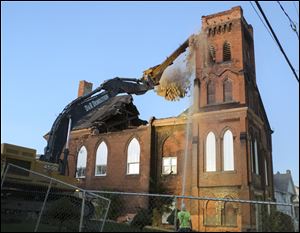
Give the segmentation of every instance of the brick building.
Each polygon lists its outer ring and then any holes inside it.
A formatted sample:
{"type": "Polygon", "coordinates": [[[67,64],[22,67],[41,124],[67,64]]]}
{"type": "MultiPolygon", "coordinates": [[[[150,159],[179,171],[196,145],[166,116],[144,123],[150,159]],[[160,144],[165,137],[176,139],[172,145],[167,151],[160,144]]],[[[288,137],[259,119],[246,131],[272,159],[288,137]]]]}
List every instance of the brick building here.
{"type": "MultiPolygon", "coordinates": [[[[114,190],[130,192],[156,192],[150,179],[156,183],[161,182],[174,194],[182,194],[182,181],[184,169],[184,154],[188,154],[187,161],[185,195],[256,200],[274,200],[273,187],[273,175],[271,137],[272,133],[256,83],[253,32],[252,26],[247,23],[243,16],[243,10],[239,7],[235,7],[230,10],[202,17],[202,30],[207,36],[207,52],[203,57],[203,51],[197,50],[196,55],[196,76],[194,82],[194,103],[191,121],[188,121],[188,114],[184,113],[177,117],[162,119],[152,118],[148,123],[137,119],[133,122],[128,119],[127,123],[120,128],[108,129],[104,132],[91,130],[91,125],[81,123],[71,132],[69,163],[69,175],[79,177],[82,186],[88,189],[103,190],[114,190]],[[187,131],[189,139],[186,148],[187,131]]],[[[253,209],[245,206],[233,205],[226,207],[218,208],[214,203],[206,202],[204,203],[193,203],[193,208],[189,207],[192,215],[193,228],[203,231],[243,231],[250,228],[254,224],[255,214],[253,209]],[[231,211],[230,222],[224,221],[221,216],[231,211]]],[[[82,82],[78,92],[80,96],[84,90],[92,89],[89,83],[82,82]]],[[[132,99],[126,103],[132,104],[132,99]]]]}

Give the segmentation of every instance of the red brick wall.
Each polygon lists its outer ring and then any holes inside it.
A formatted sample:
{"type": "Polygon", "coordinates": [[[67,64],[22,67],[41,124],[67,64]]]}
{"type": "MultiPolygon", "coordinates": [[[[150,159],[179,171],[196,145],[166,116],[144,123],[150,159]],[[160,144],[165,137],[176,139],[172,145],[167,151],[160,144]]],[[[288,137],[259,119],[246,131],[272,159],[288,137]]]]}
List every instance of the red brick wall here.
{"type": "Polygon", "coordinates": [[[149,127],[145,126],[142,126],[136,129],[130,129],[119,132],[102,134],[98,136],[92,136],[87,132],[82,131],[82,133],[74,131],[71,136],[69,161],[70,175],[74,175],[76,167],[77,154],[81,146],[85,146],[88,154],[87,161],[86,178],[81,179],[81,185],[88,189],[109,190],[113,190],[137,192],[148,192],[149,188],[150,166],[150,134],[149,127]],[[140,175],[127,175],[127,148],[129,143],[134,137],[139,141],[141,150],[140,159],[140,175]],[[95,176],[95,170],[96,152],[98,147],[103,140],[108,146],[107,171],[106,176],[95,176]]]}
{"type": "Polygon", "coordinates": [[[82,80],[81,82],[80,80],[78,91],[78,97],[82,96],[92,91],[92,88],[93,84],[84,80],[82,80]]]}

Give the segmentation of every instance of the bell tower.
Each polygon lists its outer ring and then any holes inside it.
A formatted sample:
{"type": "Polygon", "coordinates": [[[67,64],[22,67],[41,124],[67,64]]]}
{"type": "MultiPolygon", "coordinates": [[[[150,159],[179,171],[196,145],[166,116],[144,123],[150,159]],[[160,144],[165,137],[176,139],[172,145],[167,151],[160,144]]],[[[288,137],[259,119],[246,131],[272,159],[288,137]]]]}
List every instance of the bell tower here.
{"type": "MultiPolygon", "coordinates": [[[[195,59],[196,65],[196,76],[194,82],[194,107],[192,123],[192,148],[189,174],[191,178],[190,185],[192,195],[216,198],[229,198],[249,200],[274,200],[273,185],[273,175],[271,137],[272,133],[256,82],[253,31],[253,27],[244,20],[242,8],[238,6],[226,11],[202,17],[202,29],[198,39],[195,59]]],[[[208,203],[201,214],[196,209],[200,207],[194,203],[191,207],[191,213],[193,224],[200,231],[206,231],[208,226],[205,222],[205,218],[209,220],[209,227],[223,232],[226,220],[221,210],[215,208],[214,203],[208,203]],[[214,207],[209,209],[210,204],[214,207]]],[[[235,222],[235,230],[245,231],[245,225],[255,225],[255,215],[252,209],[242,207],[235,215],[230,217],[230,221],[235,222]],[[238,223],[243,219],[243,224],[238,223]]]]}
{"type": "Polygon", "coordinates": [[[202,31],[203,37],[206,40],[201,48],[199,48],[196,54],[196,79],[195,84],[199,89],[199,93],[196,110],[201,112],[242,106],[246,104],[247,100],[246,81],[255,83],[255,64],[254,57],[253,34],[252,26],[247,23],[243,16],[243,12],[241,7],[234,7],[227,11],[202,17],[202,31]]]}

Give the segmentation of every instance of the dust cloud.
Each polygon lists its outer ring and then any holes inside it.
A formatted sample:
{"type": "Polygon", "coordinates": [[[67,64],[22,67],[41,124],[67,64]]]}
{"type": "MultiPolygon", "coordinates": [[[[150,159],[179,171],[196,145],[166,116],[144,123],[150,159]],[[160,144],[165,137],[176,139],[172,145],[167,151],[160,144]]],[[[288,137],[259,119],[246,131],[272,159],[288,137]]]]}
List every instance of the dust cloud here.
{"type": "Polygon", "coordinates": [[[177,101],[189,94],[191,87],[191,76],[195,73],[195,69],[196,65],[195,62],[196,52],[200,47],[201,51],[206,45],[206,38],[202,35],[204,34],[201,33],[190,36],[189,41],[189,46],[186,52],[180,55],[174,62],[174,63],[165,70],[160,80],[160,84],[155,89],[156,93],[161,96],[163,96],[166,100],[173,101],[177,101]]]}

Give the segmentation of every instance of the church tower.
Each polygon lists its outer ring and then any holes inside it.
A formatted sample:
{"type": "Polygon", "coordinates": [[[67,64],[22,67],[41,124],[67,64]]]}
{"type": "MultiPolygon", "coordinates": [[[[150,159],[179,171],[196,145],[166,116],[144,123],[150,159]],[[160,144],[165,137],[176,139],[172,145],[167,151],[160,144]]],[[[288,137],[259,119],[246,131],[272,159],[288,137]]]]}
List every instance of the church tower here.
{"type": "MultiPolygon", "coordinates": [[[[194,101],[192,154],[191,185],[191,195],[203,196],[217,198],[231,198],[249,200],[273,200],[273,175],[271,137],[272,133],[256,83],[255,68],[253,28],[245,21],[241,7],[234,7],[230,10],[202,17],[202,40],[196,53],[196,77],[194,83],[194,101]]],[[[243,225],[252,225],[256,209],[239,206],[232,206],[233,212],[229,220],[223,219],[225,209],[221,206],[210,206],[210,202],[196,207],[204,214],[194,215],[194,221],[201,231],[213,227],[220,230],[229,221],[231,225],[243,230],[243,225]]]]}

